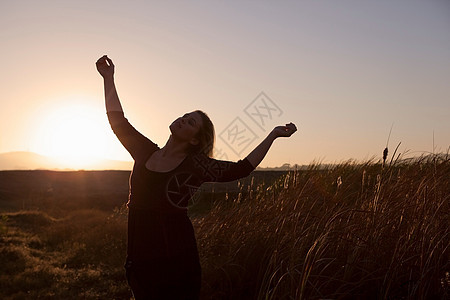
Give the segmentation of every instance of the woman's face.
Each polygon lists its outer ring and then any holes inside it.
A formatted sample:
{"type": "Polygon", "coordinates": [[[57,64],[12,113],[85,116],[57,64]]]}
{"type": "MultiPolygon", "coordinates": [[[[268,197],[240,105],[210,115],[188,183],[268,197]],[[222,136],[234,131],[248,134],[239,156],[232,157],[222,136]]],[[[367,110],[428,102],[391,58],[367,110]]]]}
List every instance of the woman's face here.
{"type": "Polygon", "coordinates": [[[203,124],[202,123],[202,119],[201,115],[197,112],[190,112],[181,117],[177,118],[169,127],[172,134],[178,139],[184,140],[196,144],[196,140],[195,137],[201,128],[203,124]]]}

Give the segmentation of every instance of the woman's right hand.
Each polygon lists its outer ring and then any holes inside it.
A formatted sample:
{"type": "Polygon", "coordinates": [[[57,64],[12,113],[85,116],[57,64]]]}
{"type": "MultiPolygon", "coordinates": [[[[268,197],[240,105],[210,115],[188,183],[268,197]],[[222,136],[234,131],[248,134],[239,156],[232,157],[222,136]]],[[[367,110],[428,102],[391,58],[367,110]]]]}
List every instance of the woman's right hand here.
{"type": "Polygon", "coordinates": [[[108,58],[107,55],[105,55],[103,56],[97,60],[96,65],[98,71],[104,79],[105,78],[112,78],[114,74],[114,65],[111,59],[108,58]]]}

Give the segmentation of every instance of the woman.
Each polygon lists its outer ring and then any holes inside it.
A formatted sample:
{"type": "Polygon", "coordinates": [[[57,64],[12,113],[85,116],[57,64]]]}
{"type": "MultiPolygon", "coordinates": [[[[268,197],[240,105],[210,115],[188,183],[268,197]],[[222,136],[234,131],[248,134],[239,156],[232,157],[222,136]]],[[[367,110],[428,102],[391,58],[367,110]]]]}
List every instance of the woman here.
{"type": "Polygon", "coordinates": [[[244,159],[237,162],[222,161],[211,158],[214,140],[214,128],[212,122],[204,112],[197,110],[186,114],[178,118],[169,126],[171,134],[165,145],[161,148],[133,128],[124,116],[114,83],[114,63],[105,55],[97,61],[96,66],[104,81],[105,102],[109,122],[115,134],[134,159],[135,163],[130,178],[127,261],[125,265],[128,282],[136,299],[198,299],[200,290],[201,272],[196,242],[193,227],[187,215],[187,203],[196,189],[204,182],[222,182],[235,180],[249,175],[263,159],[275,139],[279,137],[290,137],[297,129],[293,123],[275,127],[265,139],[244,159]]]}

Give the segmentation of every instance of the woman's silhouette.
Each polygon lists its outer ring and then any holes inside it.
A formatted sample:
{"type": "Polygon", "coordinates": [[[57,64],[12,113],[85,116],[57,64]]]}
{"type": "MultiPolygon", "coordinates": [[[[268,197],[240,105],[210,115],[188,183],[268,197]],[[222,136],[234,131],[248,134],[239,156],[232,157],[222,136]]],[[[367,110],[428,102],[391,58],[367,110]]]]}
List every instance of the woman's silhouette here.
{"type": "Polygon", "coordinates": [[[198,299],[200,290],[201,272],[196,242],[192,225],[187,215],[187,202],[197,188],[204,182],[219,182],[232,181],[249,175],[263,159],[275,139],[279,137],[290,137],[297,129],[293,123],[275,127],[261,143],[244,159],[237,162],[222,161],[211,158],[214,140],[214,127],[208,116],[200,110],[189,112],[178,118],[169,126],[171,133],[165,146],[161,148],[137,131],[124,116],[114,82],[114,63],[105,55],[96,62],[97,69],[104,80],[105,103],[109,122],[115,134],[134,159],[134,166],[130,178],[127,260],[125,265],[128,282],[136,299],[198,299]]]}

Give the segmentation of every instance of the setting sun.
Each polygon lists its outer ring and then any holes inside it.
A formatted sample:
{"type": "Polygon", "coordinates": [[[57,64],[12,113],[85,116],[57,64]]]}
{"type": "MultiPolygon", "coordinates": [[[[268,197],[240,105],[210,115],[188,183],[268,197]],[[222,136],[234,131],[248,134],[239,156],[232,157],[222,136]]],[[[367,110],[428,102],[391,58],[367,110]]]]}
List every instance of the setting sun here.
{"type": "Polygon", "coordinates": [[[86,102],[77,101],[64,101],[49,109],[37,126],[36,131],[34,145],[37,151],[58,160],[69,168],[84,168],[104,157],[108,151],[109,145],[109,135],[110,129],[105,119],[105,113],[86,102]]]}

